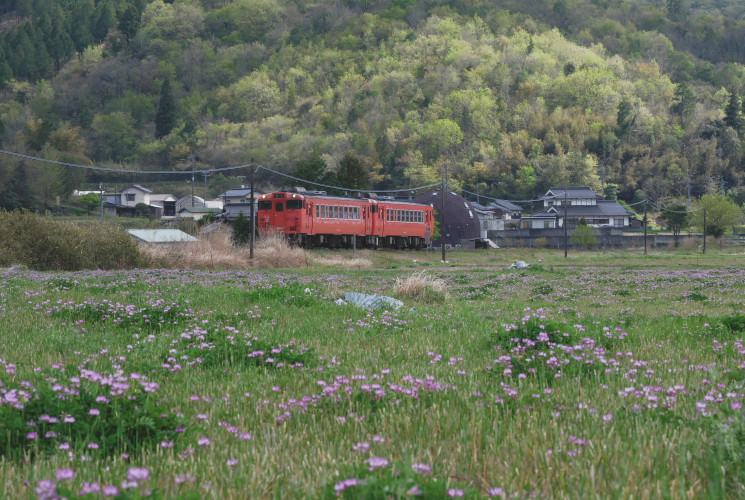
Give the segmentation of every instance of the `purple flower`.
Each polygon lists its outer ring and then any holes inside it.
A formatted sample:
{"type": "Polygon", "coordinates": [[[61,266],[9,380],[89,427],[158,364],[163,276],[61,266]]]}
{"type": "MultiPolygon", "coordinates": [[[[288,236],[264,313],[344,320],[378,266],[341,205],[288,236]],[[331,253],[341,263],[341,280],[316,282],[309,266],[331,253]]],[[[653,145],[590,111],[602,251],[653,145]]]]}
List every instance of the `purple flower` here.
{"type": "Polygon", "coordinates": [[[35,489],[39,500],[56,500],[59,498],[56,491],[56,486],[54,482],[50,480],[41,480],[35,489]]]}
{"type": "Polygon", "coordinates": [[[209,446],[211,443],[210,439],[206,437],[205,437],[198,439],[198,445],[201,446],[209,446]]]}
{"type": "Polygon", "coordinates": [[[63,480],[69,480],[74,479],[75,475],[75,474],[74,470],[70,469],[61,469],[57,471],[56,478],[58,481],[63,480]]]}
{"type": "Polygon", "coordinates": [[[362,484],[364,484],[364,482],[356,478],[348,478],[336,484],[334,488],[336,492],[337,496],[343,491],[347,488],[362,484]]]}
{"type": "Polygon", "coordinates": [[[384,467],[389,465],[389,460],[385,458],[379,457],[372,457],[366,460],[369,466],[369,470],[372,471],[377,468],[384,467]]]}
{"type": "Polygon", "coordinates": [[[464,490],[459,489],[455,488],[450,488],[448,491],[448,496],[451,497],[463,497],[466,495],[465,494],[464,490]]]}
{"type": "Polygon", "coordinates": [[[487,490],[487,494],[491,497],[502,497],[506,496],[502,488],[498,487],[493,487],[495,488],[490,488],[487,490]]]}
{"type": "Polygon", "coordinates": [[[236,458],[229,458],[226,463],[228,467],[234,467],[236,464],[237,466],[238,461],[236,458]]]}
{"type": "Polygon", "coordinates": [[[26,437],[28,439],[32,440],[37,439],[38,436],[36,432],[29,432],[26,437]]]}
{"type": "Polygon", "coordinates": [[[110,485],[108,486],[104,486],[103,488],[103,492],[104,496],[110,497],[111,496],[117,496],[119,495],[119,491],[117,487],[115,486],[110,485]]]}
{"type": "Polygon", "coordinates": [[[423,463],[413,463],[412,465],[412,469],[416,472],[421,475],[427,475],[432,474],[432,470],[431,467],[423,463]]]}
{"type": "Polygon", "coordinates": [[[150,476],[149,470],[146,468],[130,467],[127,472],[127,479],[132,481],[149,480],[150,476]]]}

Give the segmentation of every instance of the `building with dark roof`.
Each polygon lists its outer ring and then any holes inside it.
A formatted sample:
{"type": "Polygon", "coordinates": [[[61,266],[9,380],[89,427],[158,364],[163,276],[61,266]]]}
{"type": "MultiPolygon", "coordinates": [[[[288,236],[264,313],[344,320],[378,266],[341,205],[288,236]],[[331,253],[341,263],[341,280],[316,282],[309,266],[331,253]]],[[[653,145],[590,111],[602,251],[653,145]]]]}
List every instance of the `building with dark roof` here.
{"type": "Polygon", "coordinates": [[[568,227],[576,227],[581,219],[585,220],[590,227],[602,227],[625,228],[629,227],[630,220],[635,214],[627,210],[615,200],[603,200],[589,187],[566,186],[552,188],[543,196],[539,198],[544,204],[544,209],[527,217],[523,217],[521,227],[528,229],[550,229],[562,227],[566,218],[568,227]]]}
{"type": "MultiPolygon", "coordinates": [[[[433,246],[439,246],[443,243],[453,246],[476,240],[481,238],[480,221],[473,205],[462,197],[447,190],[444,194],[444,207],[445,223],[444,227],[440,224],[439,230],[442,237],[433,240],[433,246]]],[[[436,218],[439,224],[442,218],[443,197],[439,191],[429,192],[415,197],[413,201],[426,204],[431,204],[437,212],[436,218]]]]}

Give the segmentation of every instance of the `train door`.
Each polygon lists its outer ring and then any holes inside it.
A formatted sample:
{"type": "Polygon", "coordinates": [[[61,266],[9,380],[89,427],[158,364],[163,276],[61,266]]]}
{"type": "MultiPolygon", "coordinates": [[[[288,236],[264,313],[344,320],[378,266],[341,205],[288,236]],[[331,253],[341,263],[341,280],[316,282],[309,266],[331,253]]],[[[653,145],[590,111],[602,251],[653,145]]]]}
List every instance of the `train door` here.
{"type": "Polygon", "coordinates": [[[286,217],[285,206],[285,200],[280,199],[273,200],[274,205],[272,213],[273,220],[271,222],[271,226],[284,232],[285,230],[285,221],[286,217]]]}

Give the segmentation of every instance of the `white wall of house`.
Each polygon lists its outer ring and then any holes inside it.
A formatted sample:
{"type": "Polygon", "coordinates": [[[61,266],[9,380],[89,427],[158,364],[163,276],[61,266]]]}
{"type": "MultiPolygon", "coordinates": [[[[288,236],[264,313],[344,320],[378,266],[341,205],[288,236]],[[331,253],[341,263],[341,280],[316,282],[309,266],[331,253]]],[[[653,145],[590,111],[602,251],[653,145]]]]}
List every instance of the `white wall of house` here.
{"type": "Polygon", "coordinates": [[[125,206],[134,207],[139,203],[143,203],[150,206],[150,193],[144,192],[137,188],[133,187],[130,187],[122,190],[121,195],[120,204],[125,206]]]}

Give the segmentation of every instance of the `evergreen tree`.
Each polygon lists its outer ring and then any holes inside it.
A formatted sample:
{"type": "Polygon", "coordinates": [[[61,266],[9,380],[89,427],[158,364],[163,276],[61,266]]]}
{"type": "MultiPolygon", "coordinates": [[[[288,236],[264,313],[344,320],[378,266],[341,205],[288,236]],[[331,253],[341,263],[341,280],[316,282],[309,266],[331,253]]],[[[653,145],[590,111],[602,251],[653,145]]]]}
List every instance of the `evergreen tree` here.
{"type": "Polygon", "coordinates": [[[92,34],[94,38],[94,41],[99,42],[104,40],[110,29],[116,26],[116,19],[114,9],[109,1],[98,4],[96,9],[95,22],[92,29],[92,34]]]}
{"type": "Polygon", "coordinates": [[[673,103],[670,109],[671,113],[675,114],[684,119],[689,117],[693,112],[696,101],[696,97],[689,87],[686,83],[681,83],[676,86],[675,94],[673,98],[673,103]]]}
{"type": "Polygon", "coordinates": [[[121,13],[119,17],[119,29],[127,40],[131,40],[137,32],[140,22],[140,13],[134,5],[128,4],[121,13]]]}
{"type": "Polygon", "coordinates": [[[160,99],[155,119],[155,123],[156,127],[155,134],[157,138],[161,138],[169,134],[176,124],[176,112],[177,112],[175,99],[172,92],[170,80],[166,78],[162,85],[160,99]]]}
{"type": "Polygon", "coordinates": [[[369,187],[369,181],[367,173],[360,159],[351,152],[347,152],[340,162],[339,170],[337,176],[339,183],[342,187],[353,189],[364,189],[369,187]]]}
{"type": "Polygon", "coordinates": [[[626,99],[622,99],[618,104],[617,113],[617,135],[620,139],[630,133],[636,118],[633,111],[634,111],[631,102],[626,99]]]}
{"type": "Polygon", "coordinates": [[[89,46],[93,44],[93,37],[91,30],[92,19],[94,8],[90,0],[78,0],[74,5],[71,13],[70,22],[70,36],[74,44],[76,52],[81,53],[89,46]]]}
{"type": "Polygon", "coordinates": [[[735,92],[731,92],[728,102],[724,110],[725,115],[724,122],[727,126],[731,127],[739,132],[743,130],[743,115],[741,98],[735,92]]]}
{"type": "MultiPolygon", "coordinates": [[[[293,175],[301,179],[316,183],[321,183],[327,171],[326,163],[320,157],[317,153],[313,153],[309,158],[299,161],[293,175]]],[[[313,185],[304,185],[305,188],[314,189],[313,185]]]]}
{"type": "Polygon", "coordinates": [[[233,230],[232,237],[232,241],[235,246],[242,246],[249,242],[251,235],[251,223],[250,219],[240,212],[237,217],[233,220],[232,225],[233,230]]]}

